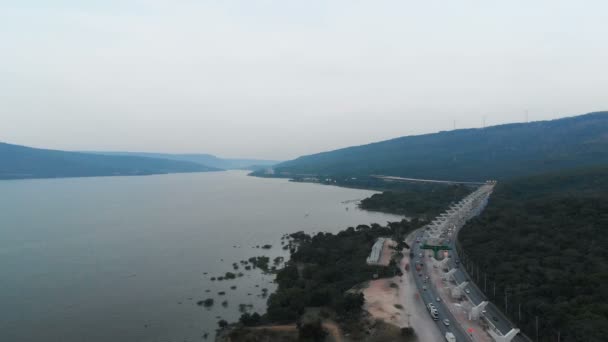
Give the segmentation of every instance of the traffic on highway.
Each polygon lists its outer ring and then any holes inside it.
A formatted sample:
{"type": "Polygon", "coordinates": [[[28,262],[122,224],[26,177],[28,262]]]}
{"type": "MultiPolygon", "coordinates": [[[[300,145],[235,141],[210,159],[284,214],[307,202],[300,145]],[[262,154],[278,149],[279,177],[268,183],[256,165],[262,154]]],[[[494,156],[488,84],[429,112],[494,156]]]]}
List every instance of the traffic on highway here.
{"type": "MultiPolygon", "coordinates": [[[[428,310],[430,315],[436,323],[443,337],[444,336],[451,336],[447,333],[451,333],[455,339],[451,341],[446,337],[446,341],[452,342],[457,341],[470,341],[465,332],[458,324],[452,324],[457,321],[452,314],[445,306],[441,300],[437,290],[431,283],[422,259],[424,256],[424,250],[422,250],[418,242],[411,246],[410,258],[411,262],[414,266],[410,268],[417,287],[420,292],[420,296],[428,310]]],[[[422,238],[422,233],[417,234],[417,242],[422,238]]]]}
{"type": "MultiPolygon", "coordinates": [[[[462,295],[474,307],[487,300],[482,291],[474,284],[461,263],[456,248],[457,233],[466,221],[480,213],[483,210],[495,184],[490,181],[458,203],[453,205],[430,224],[415,232],[416,239],[410,249],[410,262],[413,266],[408,268],[413,273],[416,285],[428,311],[447,341],[473,341],[473,337],[469,330],[462,326],[455,318],[439,294],[440,289],[435,286],[431,280],[429,267],[424,258],[433,256],[431,251],[435,251],[435,256],[439,255],[438,250],[446,250],[445,256],[446,260],[442,263],[446,270],[451,270],[445,285],[449,286],[451,279],[455,282],[454,288],[460,284],[464,291],[462,295]]],[[[484,320],[488,329],[488,333],[494,340],[498,338],[512,337],[511,341],[529,341],[518,333],[514,326],[494,304],[490,303],[483,307],[479,319],[484,320]]]]}

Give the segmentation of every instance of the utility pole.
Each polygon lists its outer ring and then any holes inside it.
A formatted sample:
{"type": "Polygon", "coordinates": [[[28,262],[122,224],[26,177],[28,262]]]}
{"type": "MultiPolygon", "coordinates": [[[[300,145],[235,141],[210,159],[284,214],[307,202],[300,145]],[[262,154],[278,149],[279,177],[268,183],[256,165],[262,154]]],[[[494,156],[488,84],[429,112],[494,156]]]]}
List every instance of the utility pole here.
{"type": "Polygon", "coordinates": [[[518,308],[518,313],[519,321],[521,321],[521,303],[519,303],[518,308]]]}
{"type": "Polygon", "coordinates": [[[484,273],[484,293],[486,293],[487,289],[487,275],[488,274],[484,273]]]}
{"type": "Polygon", "coordinates": [[[539,331],[538,322],[538,316],[536,316],[536,341],[538,342],[539,337],[539,333],[538,329],[539,331]]]}
{"type": "Polygon", "coordinates": [[[472,278],[476,280],[477,282],[477,265],[474,265],[473,268],[472,274],[472,278]]]}
{"type": "Polygon", "coordinates": [[[505,304],[505,314],[508,314],[507,297],[507,288],[505,286],[504,292],[505,298],[504,302],[505,304]]]}

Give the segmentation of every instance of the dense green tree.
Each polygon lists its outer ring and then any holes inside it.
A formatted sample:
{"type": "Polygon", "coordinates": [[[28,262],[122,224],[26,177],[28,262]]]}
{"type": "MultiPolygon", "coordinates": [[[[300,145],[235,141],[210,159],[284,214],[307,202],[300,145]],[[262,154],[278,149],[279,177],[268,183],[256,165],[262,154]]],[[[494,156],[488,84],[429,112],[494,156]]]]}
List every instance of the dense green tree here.
{"type": "Polygon", "coordinates": [[[403,221],[391,223],[385,227],[378,225],[351,227],[336,234],[326,233],[319,233],[311,237],[302,233],[291,234],[292,244],[298,246],[292,253],[290,260],[277,274],[278,290],[269,296],[266,319],[275,322],[292,322],[302,315],[307,307],[327,307],[342,315],[352,316],[359,312],[364,300],[360,293],[346,293],[353,287],[376,276],[383,277],[392,276],[400,271],[397,264],[393,263],[388,267],[367,265],[366,259],[377,237],[403,236],[412,230],[421,226],[423,221],[403,221]]]}
{"type": "Polygon", "coordinates": [[[478,269],[482,276],[477,279],[480,285],[484,276],[488,284],[486,295],[500,307],[505,308],[505,293],[508,297],[506,314],[530,336],[535,338],[536,328],[536,317],[539,317],[539,341],[555,341],[559,331],[562,341],[583,342],[594,342],[605,341],[608,334],[608,231],[608,167],[550,174],[498,184],[488,206],[481,216],[468,223],[459,235],[465,266],[478,269]],[[496,286],[496,296],[494,296],[494,282],[496,286]]]}
{"type": "Polygon", "coordinates": [[[298,320],[297,324],[299,335],[300,340],[305,341],[323,341],[327,333],[323,330],[322,323],[322,319],[316,314],[307,313],[298,320]]]}
{"type": "Polygon", "coordinates": [[[262,321],[262,317],[256,312],[252,313],[254,314],[244,313],[242,314],[239,320],[243,325],[248,326],[254,326],[260,324],[262,321]]]}
{"type": "Polygon", "coordinates": [[[400,188],[373,195],[361,201],[360,207],[367,210],[372,210],[386,212],[414,217],[421,217],[429,219],[434,217],[441,213],[450,203],[458,201],[473,191],[473,187],[461,185],[444,185],[416,184],[403,184],[400,188]]]}
{"type": "Polygon", "coordinates": [[[355,314],[360,312],[363,305],[365,301],[363,293],[347,293],[341,297],[339,301],[336,305],[336,307],[339,313],[348,314],[355,314]]]}

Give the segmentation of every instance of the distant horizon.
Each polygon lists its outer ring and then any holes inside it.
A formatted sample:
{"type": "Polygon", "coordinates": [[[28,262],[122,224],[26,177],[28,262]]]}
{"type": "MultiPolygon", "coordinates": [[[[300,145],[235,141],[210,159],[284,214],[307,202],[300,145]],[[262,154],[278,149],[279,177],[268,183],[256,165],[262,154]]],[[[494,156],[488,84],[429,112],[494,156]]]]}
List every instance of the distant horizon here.
{"type": "MultiPolygon", "coordinates": [[[[137,150],[128,148],[108,150],[106,149],[89,149],[50,147],[48,146],[39,146],[31,144],[1,140],[0,141],[9,144],[24,146],[40,149],[59,150],[72,152],[89,153],[140,153],[186,155],[209,155],[224,159],[249,159],[265,161],[274,161],[281,162],[295,159],[301,156],[337,150],[353,146],[357,146],[371,144],[382,141],[390,140],[408,136],[414,136],[439,133],[446,131],[454,131],[453,127],[448,129],[443,129],[431,132],[423,132],[416,134],[412,134],[387,137],[380,140],[369,141],[363,142],[363,141],[349,145],[341,146],[324,150],[301,155],[295,155],[285,158],[272,158],[252,156],[244,156],[240,155],[234,156],[228,156],[216,153],[205,151],[192,152],[188,151],[183,152],[177,151],[149,150],[137,150]]],[[[608,111],[608,110],[596,110],[582,113],[536,120],[528,114],[528,121],[526,122],[524,113],[524,121],[518,121],[493,124],[487,124],[487,117],[485,126],[462,127],[458,127],[458,122],[456,122],[456,130],[477,129],[481,128],[522,123],[527,123],[555,120],[568,118],[600,112],[608,111]]]]}
{"type": "Polygon", "coordinates": [[[73,149],[55,148],[44,146],[39,146],[35,145],[9,141],[1,140],[0,139],[0,143],[3,143],[11,145],[21,146],[38,149],[70,152],[85,153],[99,154],[104,153],[131,153],[154,154],[183,155],[206,155],[215,157],[223,159],[247,159],[265,161],[275,161],[280,162],[285,160],[270,159],[266,158],[248,157],[250,156],[240,157],[226,156],[212,153],[200,152],[169,152],[149,151],[131,150],[127,149],[123,150],[94,150],[96,149],[89,150],[73,149]]]}
{"type": "Polygon", "coordinates": [[[199,152],[190,153],[186,152],[187,153],[159,152],[156,151],[152,152],[142,151],[120,150],[112,150],[114,151],[106,150],[70,150],[70,152],[91,153],[129,153],[152,154],[156,154],[179,155],[202,155],[211,156],[223,159],[247,159],[263,161],[274,161],[279,162],[283,160],[270,159],[251,157],[236,157],[228,156],[228,157],[211,153],[199,152]]]}
{"type": "Polygon", "coordinates": [[[0,138],[13,142],[64,150],[144,151],[166,153],[210,153],[223,156],[254,156],[261,159],[286,160],[309,154],[393,138],[453,129],[480,127],[500,124],[526,121],[526,111],[531,122],[590,112],[605,107],[608,71],[605,67],[608,1],[591,0],[581,3],[549,0],[484,3],[469,0],[452,2],[314,0],[304,1],[181,1],[173,2],[130,0],[88,1],[57,1],[25,0],[0,3],[2,53],[0,65],[2,104],[0,111],[0,138]]]}

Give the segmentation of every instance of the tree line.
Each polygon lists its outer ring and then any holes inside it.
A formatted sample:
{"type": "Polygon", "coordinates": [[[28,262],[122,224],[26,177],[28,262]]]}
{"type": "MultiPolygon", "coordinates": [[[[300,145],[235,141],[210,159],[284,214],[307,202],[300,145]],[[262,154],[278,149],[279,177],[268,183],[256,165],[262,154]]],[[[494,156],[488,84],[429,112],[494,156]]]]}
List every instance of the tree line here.
{"type": "Polygon", "coordinates": [[[473,187],[462,185],[443,185],[402,183],[400,187],[371,196],[362,200],[359,206],[363,209],[386,212],[413,217],[417,217],[424,218],[429,220],[438,215],[448,207],[450,203],[455,202],[460,200],[473,191],[473,187]]]}
{"type": "Polygon", "coordinates": [[[241,322],[245,325],[254,325],[264,323],[283,323],[297,321],[305,313],[305,309],[311,307],[323,307],[335,313],[338,318],[346,319],[358,315],[364,302],[362,293],[350,290],[357,285],[374,278],[391,277],[402,273],[394,261],[388,267],[367,265],[366,260],[372,246],[378,237],[391,237],[401,242],[409,232],[421,226],[424,222],[415,219],[411,221],[392,222],[383,227],[377,224],[350,227],[336,234],[322,232],[312,236],[301,232],[290,235],[291,257],[284,267],[277,272],[276,279],[278,286],[276,292],[270,295],[267,305],[267,311],[264,315],[246,314],[241,317],[241,322]]]}
{"type": "Polygon", "coordinates": [[[599,168],[542,175],[498,184],[485,211],[465,226],[459,236],[461,246],[469,263],[468,268],[476,270],[471,274],[490,299],[499,307],[531,338],[543,342],[548,341],[596,342],[605,341],[608,335],[608,207],[608,168],[599,168]]]}

